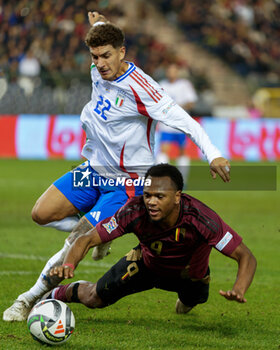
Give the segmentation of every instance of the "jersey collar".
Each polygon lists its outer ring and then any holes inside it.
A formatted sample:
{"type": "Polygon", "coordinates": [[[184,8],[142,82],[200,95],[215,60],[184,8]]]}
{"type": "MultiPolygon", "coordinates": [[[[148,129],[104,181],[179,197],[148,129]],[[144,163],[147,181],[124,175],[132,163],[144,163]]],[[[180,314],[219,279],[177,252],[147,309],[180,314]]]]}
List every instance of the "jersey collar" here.
{"type": "Polygon", "coordinates": [[[116,79],[114,81],[118,83],[123,80],[128,76],[136,69],[135,65],[131,62],[125,62],[129,64],[129,68],[128,69],[124,74],[120,76],[116,79]]]}

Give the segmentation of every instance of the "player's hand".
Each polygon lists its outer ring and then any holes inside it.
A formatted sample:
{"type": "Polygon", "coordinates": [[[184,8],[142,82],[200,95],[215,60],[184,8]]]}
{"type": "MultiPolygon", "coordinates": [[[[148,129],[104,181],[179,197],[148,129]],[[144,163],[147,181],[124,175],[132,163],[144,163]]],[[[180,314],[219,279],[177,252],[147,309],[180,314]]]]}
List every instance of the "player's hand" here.
{"type": "Polygon", "coordinates": [[[219,158],[215,158],[210,164],[210,171],[213,179],[217,179],[216,178],[217,173],[222,179],[225,182],[229,182],[230,180],[230,164],[228,160],[222,157],[217,157],[219,158]]]}
{"type": "Polygon", "coordinates": [[[66,265],[63,265],[55,267],[50,270],[49,274],[52,278],[52,276],[57,276],[64,279],[73,278],[74,276],[74,270],[70,267],[66,265]]]}
{"type": "Polygon", "coordinates": [[[106,23],[109,21],[105,18],[106,17],[102,15],[95,11],[91,12],[88,12],[88,19],[91,26],[92,26],[96,23],[98,22],[102,22],[106,23]]]}
{"type": "Polygon", "coordinates": [[[245,296],[241,293],[234,290],[230,290],[226,291],[220,290],[219,293],[222,296],[231,301],[236,301],[240,303],[245,303],[248,301],[243,297],[245,296]]]}

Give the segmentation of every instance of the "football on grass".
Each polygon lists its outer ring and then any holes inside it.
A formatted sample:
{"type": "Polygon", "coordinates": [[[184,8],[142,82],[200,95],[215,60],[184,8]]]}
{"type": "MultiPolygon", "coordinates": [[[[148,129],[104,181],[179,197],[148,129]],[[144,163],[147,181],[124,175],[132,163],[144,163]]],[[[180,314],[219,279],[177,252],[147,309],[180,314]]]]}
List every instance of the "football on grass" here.
{"type": "Polygon", "coordinates": [[[75,319],[73,314],[71,310],[64,302],[53,299],[48,299],[38,302],[32,309],[29,315],[27,320],[28,328],[33,338],[38,341],[42,343],[52,344],[51,345],[64,343],[70,337],[74,330],[75,324],[75,319]]]}

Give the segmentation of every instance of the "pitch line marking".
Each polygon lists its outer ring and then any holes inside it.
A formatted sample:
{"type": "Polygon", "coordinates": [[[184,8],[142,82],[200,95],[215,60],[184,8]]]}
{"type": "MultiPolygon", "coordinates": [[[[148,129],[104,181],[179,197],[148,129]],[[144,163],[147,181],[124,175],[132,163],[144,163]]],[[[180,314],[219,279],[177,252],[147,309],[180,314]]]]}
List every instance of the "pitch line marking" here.
{"type": "MultiPolygon", "coordinates": [[[[4,276],[19,275],[19,276],[30,275],[38,276],[40,273],[40,271],[17,271],[13,270],[9,271],[0,270],[0,276],[4,276]]],[[[93,273],[93,271],[91,270],[83,270],[80,272],[86,275],[92,275],[93,273]]]]}
{"type": "MultiPolygon", "coordinates": [[[[51,257],[47,257],[32,255],[19,254],[9,253],[0,252],[0,258],[16,259],[27,260],[33,260],[47,262],[47,260],[51,257]]],[[[86,266],[94,268],[94,269],[99,267],[100,268],[110,268],[113,264],[106,263],[102,261],[96,262],[92,262],[92,263],[87,261],[83,261],[78,265],[85,266],[86,266]]]]}

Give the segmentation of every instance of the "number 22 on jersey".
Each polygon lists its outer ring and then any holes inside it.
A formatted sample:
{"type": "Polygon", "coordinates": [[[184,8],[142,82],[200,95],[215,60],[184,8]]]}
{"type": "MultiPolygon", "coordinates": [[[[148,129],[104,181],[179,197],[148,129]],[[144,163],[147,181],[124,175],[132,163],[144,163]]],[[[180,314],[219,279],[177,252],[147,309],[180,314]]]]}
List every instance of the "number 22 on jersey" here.
{"type": "Polygon", "coordinates": [[[110,110],[111,106],[111,104],[109,100],[108,99],[104,99],[102,95],[100,95],[95,108],[94,111],[99,115],[105,120],[107,120],[107,115],[106,117],[105,112],[110,110]]]}

